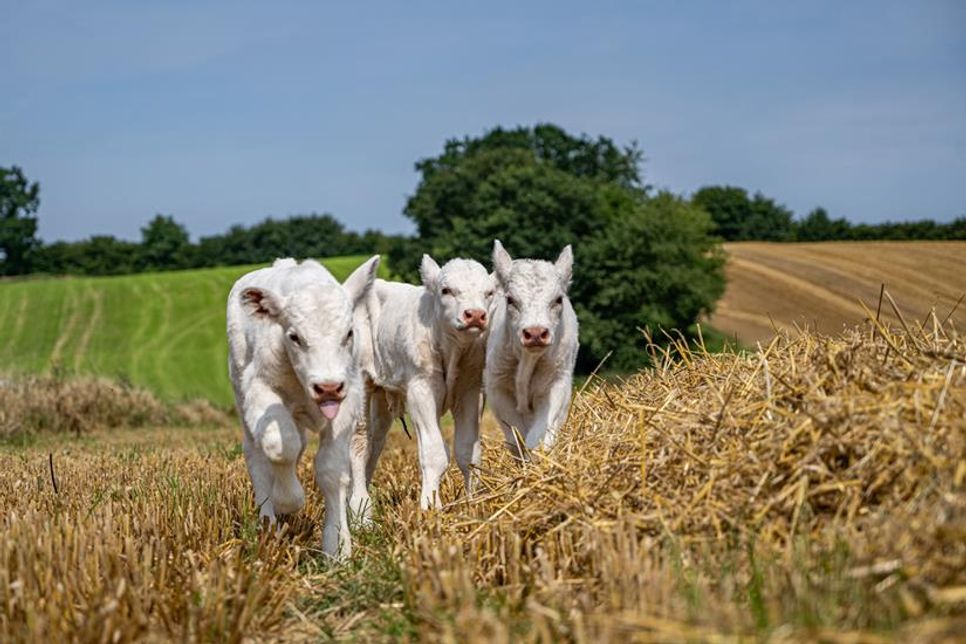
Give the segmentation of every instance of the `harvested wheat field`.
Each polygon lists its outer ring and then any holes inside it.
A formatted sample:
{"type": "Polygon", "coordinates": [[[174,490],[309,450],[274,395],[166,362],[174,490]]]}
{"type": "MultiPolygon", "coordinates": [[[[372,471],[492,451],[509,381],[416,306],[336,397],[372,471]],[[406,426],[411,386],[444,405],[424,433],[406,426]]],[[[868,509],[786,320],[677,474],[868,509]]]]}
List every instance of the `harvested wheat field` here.
{"type": "MultiPolygon", "coordinates": [[[[805,326],[823,333],[835,334],[867,318],[860,301],[874,310],[883,284],[902,305],[903,312],[910,320],[924,320],[933,306],[942,318],[955,309],[953,316],[960,328],[966,328],[966,301],[957,308],[957,304],[966,293],[966,241],[900,241],[896,242],[853,242],[785,243],[748,242],[724,244],[729,260],[726,268],[727,288],[710,321],[710,325],[748,347],[767,342],[780,329],[805,326]]],[[[891,324],[899,322],[887,305],[881,318],[891,324]]]]}
{"type": "Polygon", "coordinates": [[[228,640],[419,639],[450,641],[708,641],[750,637],[781,641],[953,641],[966,630],[966,341],[936,318],[900,332],[866,324],[834,338],[812,333],[779,336],[756,353],[710,354],[680,346],[655,356],[657,367],[618,383],[592,382],[577,395],[569,424],[558,446],[523,463],[512,460],[488,425],[479,493],[471,502],[461,498],[461,479],[452,467],[443,486],[444,510],[425,514],[418,511],[418,472],[413,443],[396,430],[375,479],[377,527],[354,532],[355,552],[345,564],[332,564],[319,553],[321,501],[313,490],[304,513],[288,522],[281,536],[259,528],[235,428],[104,429],[76,434],[18,433],[6,439],[0,471],[0,641],[228,640]]]}

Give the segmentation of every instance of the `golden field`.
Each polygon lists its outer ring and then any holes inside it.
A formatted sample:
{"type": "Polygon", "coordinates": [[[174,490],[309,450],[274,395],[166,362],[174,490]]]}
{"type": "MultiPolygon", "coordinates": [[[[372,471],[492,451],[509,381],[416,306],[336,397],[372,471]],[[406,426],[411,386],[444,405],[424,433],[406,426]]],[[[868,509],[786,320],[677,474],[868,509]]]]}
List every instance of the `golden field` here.
{"type": "MultiPolygon", "coordinates": [[[[804,326],[821,332],[834,334],[865,319],[866,315],[859,301],[876,311],[882,285],[892,294],[909,320],[924,320],[933,306],[942,318],[956,308],[952,317],[961,328],[966,328],[966,301],[956,309],[957,302],[966,294],[966,241],[902,241],[898,242],[846,242],[790,243],[746,242],[724,244],[729,260],[726,267],[727,285],[725,296],[718,303],[709,324],[743,345],[753,347],[758,342],[766,343],[780,329],[804,326]]],[[[887,302],[881,313],[883,320],[891,324],[900,322],[887,302]]]]}
{"type": "MultiPolygon", "coordinates": [[[[328,639],[470,641],[714,641],[750,638],[777,641],[955,641],[966,629],[966,343],[951,324],[936,319],[900,332],[867,324],[833,337],[812,332],[778,337],[758,352],[713,354],[679,345],[655,356],[656,367],[620,382],[590,381],[578,394],[559,445],[520,464],[508,455],[487,418],[480,492],[466,501],[455,466],[445,478],[443,511],[419,512],[416,446],[396,427],[375,479],[376,527],[355,532],[352,559],[336,565],[319,553],[321,500],[311,484],[306,510],[286,523],[281,536],[259,527],[235,427],[162,427],[9,434],[0,452],[0,641],[295,641],[328,639]]],[[[307,457],[302,481],[311,481],[307,457]]]]}

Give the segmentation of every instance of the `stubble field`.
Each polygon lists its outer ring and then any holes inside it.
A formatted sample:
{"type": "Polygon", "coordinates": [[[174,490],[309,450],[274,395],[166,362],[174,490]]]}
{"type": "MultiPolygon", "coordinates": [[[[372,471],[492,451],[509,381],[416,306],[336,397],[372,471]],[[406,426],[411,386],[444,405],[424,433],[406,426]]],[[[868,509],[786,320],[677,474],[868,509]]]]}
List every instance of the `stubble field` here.
{"type": "MultiPolygon", "coordinates": [[[[479,493],[469,502],[461,496],[461,478],[452,467],[444,482],[442,511],[419,512],[416,449],[396,427],[375,479],[376,526],[355,532],[352,559],[335,565],[318,552],[322,503],[311,485],[306,509],[278,535],[259,527],[235,427],[118,429],[12,437],[0,451],[0,641],[199,641],[358,639],[468,641],[709,641],[747,637],[781,641],[953,641],[966,630],[966,346],[951,325],[934,320],[901,333],[869,324],[834,338],[811,333],[776,339],[756,353],[710,354],[680,346],[656,358],[656,368],[615,383],[593,381],[578,393],[560,444],[522,464],[508,457],[487,418],[479,493]]],[[[302,480],[310,481],[309,458],[303,459],[302,480]]]]}
{"type": "MultiPolygon", "coordinates": [[[[724,244],[729,260],[726,270],[728,281],[727,290],[710,321],[712,326],[745,346],[754,347],[757,342],[767,343],[777,330],[803,326],[825,333],[836,333],[865,319],[866,315],[859,301],[875,310],[883,283],[909,320],[924,320],[933,306],[942,317],[952,311],[966,291],[966,242],[866,242],[782,243],[748,242],[724,244]]],[[[966,328],[966,305],[966,301],[951,315],[960,328],[966,328]]],[[[890,324],[899,324],[889,304],[881,312],[881,319],[890,324]]]]}

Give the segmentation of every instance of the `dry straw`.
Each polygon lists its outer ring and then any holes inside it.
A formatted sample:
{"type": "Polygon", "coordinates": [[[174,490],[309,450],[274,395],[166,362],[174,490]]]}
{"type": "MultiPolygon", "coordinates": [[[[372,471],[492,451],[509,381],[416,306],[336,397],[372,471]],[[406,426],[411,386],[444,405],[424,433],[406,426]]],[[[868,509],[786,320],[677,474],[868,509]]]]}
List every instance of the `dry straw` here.
{"type": "Polygon", "coordinates": [[[443,511],[421,513],[417,497],[419,474],[412,443],[397,432],[375,478],[377,528],[356,532],[356,551],[350,563],[331,567],[317,551],[321,502],[312,491],[306,513],[288,525],[280,538],[258,531],[243,462],[229,446],[233,434],[188,432],[172,447],[150,450],[92,447],[57,456],[61,492],[52,491],[43,454],[5,455],[0,484],[4,511],[0,539],[0,639],[294,639],[333,637],[507,642],[533,639],[699,641],[751,636],[780,640],[874,641],[889,636],[933,642],[954,638],[966,625],[966,343],[941,317],[886,330],[871,314],[869,324],[833,338],[804,331],[779,337],[757,352],[711,354],[680,341],[655,352],[655,368],[616,383],[595,379],[577,396],[560,444],[521,463],[509,455],[488,419],[478,495],[466,501],[457,471],[445,478],[443,511]]]}
{"type": "Polygon", "coordinates": [[[41,432],[67,432],[79,435],[97,428],[138,427],[167,424],[201,426],[225,425],[229,420],[229,415],[202,400],[173,404],[160,401],[151,392],[128,384],[101,378],[65,378],[58,375],[26,377],[0,381],[0,438],[10,439],[41,432]]]}
{"type": "MultiPolygon", "coordinates": [[[[951,620],[928,622],[937,638],[966,624],[950,617],[963,614],[966,593],[966,343],[935,316],[927,324],[890,331],[874,321],[833,339],[807,332],[779,336],[759,352],[712,354],[678,341],[665,350],[655,347],[656,368],[617,383],[596,382],[577,397],[563,444],[548,454],[537,452],[523,468],[495,446],[484,453],[483,491],[471,504],[456,499],[445,512],[426,522],[390,508],[390,529],[401,539],[411,603],[429,632],[510,640],[515,631],[581,640],[620,639],[629,632],[658,639],[705,638],[717,633],[809,633],[886,630],[929,615],[951,620]]],[[[405,496],[411,473],[389,478],[393,496],[405,496]]]]}

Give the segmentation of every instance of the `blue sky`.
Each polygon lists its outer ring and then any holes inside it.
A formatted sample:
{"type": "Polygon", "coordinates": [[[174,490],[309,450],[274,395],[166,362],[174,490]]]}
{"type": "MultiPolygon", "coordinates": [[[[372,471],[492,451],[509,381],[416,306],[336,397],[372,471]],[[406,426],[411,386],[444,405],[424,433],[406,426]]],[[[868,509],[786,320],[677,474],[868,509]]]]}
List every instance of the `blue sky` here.
{"type": "Polygon", "coordinates": [[[841,2],[359,3],[337,7],[315,2],[8,2],[0,3],[0,165],[18,164],[41,185],[40,235],[47,241],[107,233],[136,240],[141,226],[156,212],[175,215],[196,236],[224,231],[229,225],[306,212],[330,212],[354,229],[411,230],[401,211],[417,183],[413,162],[438,152],[447,138],[480,133],[493,126],[554,122],[576,133],[605,134],[622,144],[637,139],[647,158],[644,169],[648,183],[683,194],[708,184],[727,183],[765,192],[802,215],[817,205],[858,222],[929,217],[945,221],[966,213],[966,2],[841,2]]]}

